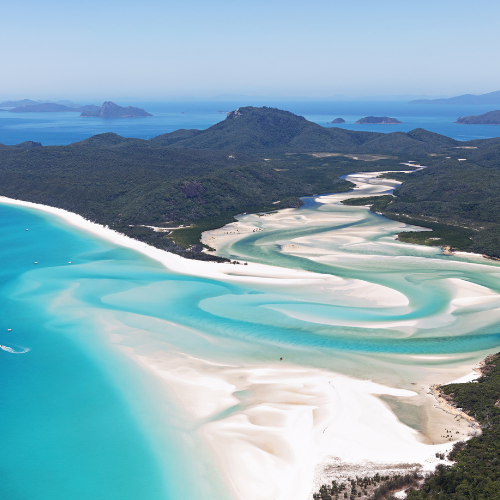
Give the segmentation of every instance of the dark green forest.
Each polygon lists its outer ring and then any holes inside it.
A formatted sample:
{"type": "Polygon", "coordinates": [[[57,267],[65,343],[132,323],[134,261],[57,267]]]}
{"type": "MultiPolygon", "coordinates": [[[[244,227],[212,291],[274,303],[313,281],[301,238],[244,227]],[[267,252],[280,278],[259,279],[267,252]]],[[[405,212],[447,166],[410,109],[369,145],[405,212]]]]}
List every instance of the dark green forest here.
{"type": "Polygon", "coordinates": [[[379,133],[347,130],[336,127],[323,127],[291,112],[265,107],[260,108],[244,107],[228,114],[226,119],[203,131],[185,130],[161,135],[150,140],[159,145],[190,149],[237,150],[260,155],[264,154],[294,152],[382,153],[380,154],[422,155],[439,152],[461,144],[459,141],[421,129],[416,129],[410,132],[379,133]]]}
{"type": "MultiPolygon", "coordinates": [[[[350,478],[346,481],[332,481],[331,485],[323,484],[317,493],[313,494],[313,500],[353,500],[360,498],[370,500],[395,500],[394,492],[405,490],[408,494],[406,500],[500,500],[500,353],[485,358],[482,369],[482,375],[477,381],[459,384],[451,384],[439,387],[441,395],[454,406],[461,409],[480,423],[482,432],[479,436],[473,437],[467,441],[456,442],[446,458],[454,463],[450,465],[440,464],[433,473],[423,476],[417,471],[381,477],[378,473],[374,476],[350,478]]],[[[443,453],[440,458],[445,458],[443,453]]]]}
{"type": "Polygon", "coordinates": [[[478,143],[477,149],[459,149],[457,153],[439,157],[429,157],[428,168],[411,174],[395,191],[396,199],[386,209],[386,214],[393,218],[395,214],[405,214],[413,218],[430,220],[435,223],[444,223],[454,227],[455,231],[464,234],[469,231],[470,245],[449,243],[451,247],[500,258],[500,199],[498,195],[500,184],[500,146],[496,138],[484,143],[478,143]]]}
{"type": "Polygon", "coordinates": [[[290,112],[269,108],[246,107],[229,113],[225,120],[205,130],[181,130],[146,140],[122,137],[111,133],[101,134],[67,146],[44,146],[30,141],[16,146],[0,146],[0,195],[54,206],[78,213],[90,220],[105,224],[161,248],[203,258],[187,248],[198,248],[201,231],[232,221],[234,216],[243,212],[262,211],[301,206],[299,197],[322,193],[348,191],[353,185],[338,177],[358,171],[392,171],[411,168],[400,164],[412,160],[428,168],[411,174],[392,173],[382,174],[403,181],[391,202],[371,209],[394,219],[430,228],[433,232],[406,232],[399,235],[402,241],[432,245],[440,245],[500,257],[500,202],[497,194],[500,183],[500,138],[462,142],[420,129],[384,134],[322,127],[290,112]],[[174,229],[169,233],[158,233],[146,226],[180,226],[190,226],[185,229],[174,229]]]}
{"type": "Polygon", "coordinates": [[[456,462],[451,466],[439,466],[435,473],[425,481],[420,490],[411,492],[406,499],[411,500],[500,500],[500,353],[486,358],[481,378],[474,382],[462,384],[450,384],[442,387],[442,392],[458,407],[473,417],[481,424],[482,434],[469,440],[466,444],[462,443],[457,443],[449,458],[456,462]]]}
{"type": "Polygon", "coordinates": [[[107,132],[68,146],[43,147],[30,142],[17,146],[0,146],[0,195],[62,208],[79,214],[92,221],[100,223],[160,248],[176,252],[188,257],[212,259],[209,255],[200,253],[199,239],[202,231],[219,227],[234,220],[233,216],[244,212],[267,211],[290,207],[299,207],[302,202],[298,197],[329,192],[340,192],[350,190],[354,185],[338,177],[361,169],[371,171],[400,169],[399,161],[391,158],[374,161],[358,161],[346,156],[317,157],[309,154],[271,154],[266,158],[235,150],[227,151],[184,149],[160,146],[157,142],[125,138],[107,132]],[[189,226],[185,229],[173,229],[171,233],[159,232],[144,226],[175,227],[180,225],[189,226]]]}

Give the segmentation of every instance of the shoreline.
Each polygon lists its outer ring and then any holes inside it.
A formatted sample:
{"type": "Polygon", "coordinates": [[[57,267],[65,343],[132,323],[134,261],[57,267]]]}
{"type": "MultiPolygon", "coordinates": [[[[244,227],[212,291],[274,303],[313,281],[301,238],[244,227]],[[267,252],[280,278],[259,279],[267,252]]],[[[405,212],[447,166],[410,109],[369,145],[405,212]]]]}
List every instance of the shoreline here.
{"type": "MultiPolygon", "coordinates": [[[[439,408],[448,413],[468,421],[474,430],[471,436],[479,435],[481,432],[481,426],[477,420],[457,407],[455,403],[453,403],[453,398],[444,394],[442,390],[442,385],[437,384],[430,386],[429,393],[436,399],[439,408]]],[[[456,380],[454,380],[444,385],[466,383],[475,381],[483,375],[483,369],[495,355],[492,354],[487,356],[473,367],[472,372],[456,380]]]]}
{"type": "Polygon", "coordinates": [[[282,281],[287,284],[292,282],[305,283],[311,283],[319,280],[329,279],[338,280],[334,276],[311,273],[307,271],[282,268],[275,266],[249,262],[245,265],[188,259],[181,256],[152,246],[113,230],[106,226],[87,220],[82,216],[66,210],[41,204],[0,196],[0,203],[38,210],[59,217],[71,225],[81,230],[86,231],[100,238],[115,244],[138,252],[158,262],[171,271],[183,274],[192,275],[218,280],[265,283],[271,281],[276,284],[282,281]]]}
{"type": "Polygon", "coordinates": [[[442,385],[432,385],[429,389],[429,394],[431,394],[437,402],[436,407],[449,414],[459,418],[467,420],[469,422],[469,426],[474,429],[473,433],[470,437],[477,435],[481,432],[481,428],[479,422],[472,417],[458,408],[456,406],[451,400],[452,398],[445,396],[442,390],[442,385]]]}
{"type": "Polygon", "coordinates": [[[139,363],[164,381],[211,449],[223,477],[237,500],[271,500],[306,499],[326,481],[356,475],[393,474],[410,470],[431,471],[440,463],[447,463],[435,455],[450,452],[453,443],[425,444],[418,439],[419,432],[402,423],[378,396],[386,394],[405,399],[417,395],[412,390],[398,389],[324,370],[282,363],[261,365],[233,365],[217,363],[178,352],[157,354],[154,358],[139,354],[139,363]]]}
{"type": "MultiPolygon", "coordinates": [[[[431,468],[441,462],[433,457],[437,451],[447,450],[453,443],[444,443],[437,445],[424,444],[417,439],[419,433],[402,423],[390,409],[377,398],[375,394],[388,394],[398,397],[412,397],[411,391],[383,386],[372,381],[352,378],[329,371],[294,365],[279,364],[279,369],[273,365],[236,367],[227,365],[216,365],[208,360],[196,360],[187,354],[177,353],[180,364],[171,366],[166,357],[159,365],[157,359],[144,357],[138,362],[164,380],[177,396],[182,407],[201,423],[201,433],[212,446],[222,474],[240,500],[287,499],[299,492],[304,499],[325,477],[325,470],[334,468],[340,461],[350,467],[348,475],[369,463],[385,471],[388,466],[413,462],[431,468]],[[240,403],[234,394],[250,390],[257,391],[259,398],[239,411],[214,421],[208,420],[240,403]],[[335,410],[335,400],[350,410],[339,415],[335,410]],[[357,437],[338,448],[339,440],[346,439],[346,433],[357,437]],[[243,456],[251,457],[254,472],[249,472],[243,456]],[[363,416],[367,407],[376,416],[365,422],[363,416]],[[381,453],[392,442],[392,455],[381,453]],[[342,391],[342,396],[336,395],[332,380],[342,391]],[[356,419],[352,413],[355,408],[359,408],[356,419]],[[272,494],[262,496],[261,489],[272,494]],[[284,459],[291,453],[293,461],[284,459]],[[311,382],[303,387],[304,378],[311,382]],[[298,400],[290,400],[290,393],[298,400]]],[[[338,284],[341,279],[336,276],[249,262],[247,266],[191,260],[153,247],[65,210],[30,202],[0,197],[2,203],[43,211],[61,218],[68,223],[107,241],[136,251],[160,263],[170,271],[220,280],[265,284],[296,285],[338,284]]]]}

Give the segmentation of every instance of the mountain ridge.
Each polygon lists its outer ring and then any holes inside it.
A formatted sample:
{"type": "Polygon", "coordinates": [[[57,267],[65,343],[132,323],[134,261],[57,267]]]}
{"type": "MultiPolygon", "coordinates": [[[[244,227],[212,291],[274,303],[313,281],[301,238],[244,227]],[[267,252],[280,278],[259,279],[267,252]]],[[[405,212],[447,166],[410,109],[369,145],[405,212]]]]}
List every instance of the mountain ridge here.
{"type": "Polygon", "coordinates": [[[376,132],[354,131],[336,127],[323,127],[291,112],[267,107],[258,108],[249,106],[228,113],[226,119],[204,130],[185,132],[186,138],[178,131],[161,135],[151,139],[156,144],[179,148],[224,150],[229,149],[255,154],[296,152],[383,153],[397,151],[409,154],[422,154],[439,152],[444,148],[459,144],[459,142],[441,135],[426,131],[421,133],[415,132],[424,129],[416,129],[410,133],[394,132],[389,134],[376,132]]]}

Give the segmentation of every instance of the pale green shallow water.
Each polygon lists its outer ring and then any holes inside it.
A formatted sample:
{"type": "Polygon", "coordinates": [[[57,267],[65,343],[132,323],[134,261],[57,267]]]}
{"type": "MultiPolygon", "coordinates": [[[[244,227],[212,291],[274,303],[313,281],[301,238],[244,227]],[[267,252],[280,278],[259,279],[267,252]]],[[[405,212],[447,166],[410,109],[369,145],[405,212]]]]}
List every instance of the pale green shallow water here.
{"type": "MultiPolygon", "coordinates": [[[[230,497],[203,442],[163,385],[124,354],[127,348],[151,357],[155,353],[178,351],[202,358],[234,363],[264,364],[284,357],[288,362],[319,367],[407,387],[411,379],[444,366],[476,361],[500,346],[500,297],[491,296],[489,301],[449,309],[457,279],[500,292],[500,268],[494,263],[472,258],[441,256],[438,249],[399,244],[391,237],[400,225],[358,207],[339,206],[332,197],[326,204],[310,200],[299,210],[286,212],[286,218],[244,216],[242,222],[265,229],[221,246],[220,253],[246,260],[327,274],[387,287],[409,301],[387,307],[346,289],[291,286],[265,283],[241,284],[180,275],[137,253],[103,241],[38,211],[0,205],[0,292],[2,311],[0,322],[0,371],[2,375],[0,417],[2,436],[0,499],[176,499],[182,497],[221,499],[230,497]],[[300,256],[285,246],[292,244],[302,247],[300,256]],[[426,360],[412,355],[431,356],[426,360]]],[[[380,186],[367,187],[360,194],[381,192],[380,186]]]]}

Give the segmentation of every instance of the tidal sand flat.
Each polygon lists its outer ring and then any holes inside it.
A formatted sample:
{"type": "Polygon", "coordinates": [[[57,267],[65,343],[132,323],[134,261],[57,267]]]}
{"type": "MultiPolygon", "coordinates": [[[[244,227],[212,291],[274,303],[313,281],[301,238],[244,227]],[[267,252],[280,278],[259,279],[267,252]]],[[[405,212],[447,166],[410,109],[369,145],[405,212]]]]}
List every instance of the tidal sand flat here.
{"type": "Polygon", "coordinates": [[[19,388],[4,388],[8,411],[1,416],[15,437],[21,435],[12,411],[24,416],[26,436],[10,443],[1,466],[10,473],[3,491],[41,498],[176,498],[181,495],[260,500],[309,497],[314,485],[341,471],[388,469],[396,470],[417,464],[430,470],[439,460],[434,456],[452,445],[445,428],[458,440],[476,432],[469,422],[442,411],[429,391],[430,384],[449,382],[469,373],[474,364],[500,345],[500,271],[497,263],[472,256],[443,256],[440,249],[398,243],[393,234],[402,229],[415,229],[369,212],[367,208],[341,205],[342,198],[390,193],[396,183],[369,173],[348,177],[359,186],[354,192],[308,198],[302,208],[239,217],[238,222],[203,236],[218,253],[249,264],[219,264],[191,261],[154,249],[56,209],[2,204],[4,280],[1,291],[7,305],[1,344],[13,349],[30,349],[23,354],[0,352],[17,377],[19,388]],[[36,448],[39,461],[10,460],[36,448]],[[27,397],[34,392],[41,395],[44,405],[27,397]],[[87,475],[97,478],[88,485],[87,475]]]}

